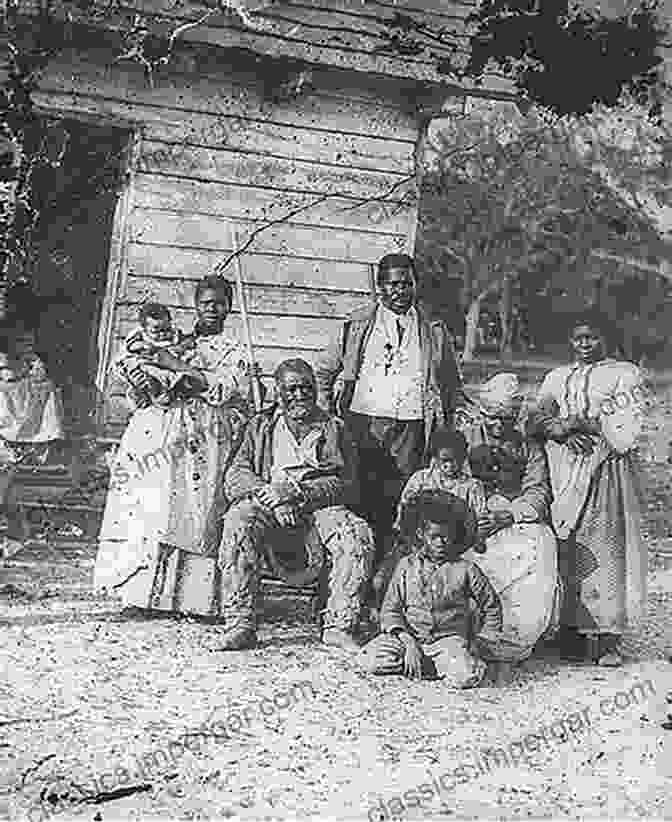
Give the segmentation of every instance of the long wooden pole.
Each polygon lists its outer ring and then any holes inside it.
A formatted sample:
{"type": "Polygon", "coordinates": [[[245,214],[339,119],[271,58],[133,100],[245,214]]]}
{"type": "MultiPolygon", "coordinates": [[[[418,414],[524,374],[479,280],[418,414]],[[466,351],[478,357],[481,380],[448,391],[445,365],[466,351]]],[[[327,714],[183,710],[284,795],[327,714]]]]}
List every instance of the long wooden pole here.
{"type": "Polygon", "coordinates": [[[231,229],[232,248],[238,303],[242,321],[244,340],[247,351],[250,371],[253,401],[256,413],[261,412],[262,406],[261,393],[256,371],[256,365],[253,345],[242,275],[242,269],[238,250],[239,246],[236,226],[232,224],[231,229]]]}

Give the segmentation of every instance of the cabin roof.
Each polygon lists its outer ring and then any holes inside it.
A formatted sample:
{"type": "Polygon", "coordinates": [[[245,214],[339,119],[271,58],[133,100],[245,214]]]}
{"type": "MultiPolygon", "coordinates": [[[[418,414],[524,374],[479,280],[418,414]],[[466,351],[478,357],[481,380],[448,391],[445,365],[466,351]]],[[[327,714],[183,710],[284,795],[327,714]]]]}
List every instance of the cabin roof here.
{"type": "MultiPolygon", "coordinates": [[[[167,37],[180,28],[178,40],[184,43],[246,50],[268,57],[289,59],[315,66],[325,66],[413,81],[459,94],[464,92],[503,99],[517,99],[509,79],[494,71],[484,76],[478,84],[460,74],[469,56],[469,35],[472,24],[466,19],[478,6],[471,0],[220,0],[216,8],[207,5],[211,0],[122,0],[114,5],[115,17],[105,16],[105,28],[127,28],[133,20],[147,22],[151,31],[167,37]],[[186,24],[201,19],[201,24],[190,27],[186,24]]],[[[40,0],[20,0],[19,6],[26,11],[36,10],[40,0]]],[[[107,0],[94,0],[95,5],[108,6],[107,0]]],[[[72,19],[73,11],[69,2],[66,14],[72,19]]]]}

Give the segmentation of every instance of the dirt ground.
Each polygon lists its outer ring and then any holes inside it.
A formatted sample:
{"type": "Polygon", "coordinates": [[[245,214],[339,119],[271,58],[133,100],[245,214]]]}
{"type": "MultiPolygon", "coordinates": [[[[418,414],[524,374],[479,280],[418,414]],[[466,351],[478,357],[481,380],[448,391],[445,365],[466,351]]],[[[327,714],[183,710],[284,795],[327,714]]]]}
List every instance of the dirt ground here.
{"type": "Polygon", "coordinates": [[[0,716],[0,815],[12,819],[154,819],[409,819],[672,818],[672,731],[665,730],[672,684],[672,561],[669,519],[670,471],[666,451],[672,427],[672,402],[662,393],[641,446],[646,492],[646,533],[651,553],[649,607],[645,625],[624,639],[628,665],[616,670],[566,663],[550,651],[521,665],[509,687],[453,692],[438,682],[411,683],[396,677],[373,678],[356,671],[346,654],[321,647],[305,601],[266,598],[258,650],[225,654],[217,652],[218,628],[186,620],[124,621],[117,602],[93,597],[89,592],[94,546],[62,549],[29,546],[0,566],[1,707],[0,716]],[[487,748],[505,749],[504,759],[488,760],[487,748]],[[200,728],[210,735],[184,737],[200,728]]]}

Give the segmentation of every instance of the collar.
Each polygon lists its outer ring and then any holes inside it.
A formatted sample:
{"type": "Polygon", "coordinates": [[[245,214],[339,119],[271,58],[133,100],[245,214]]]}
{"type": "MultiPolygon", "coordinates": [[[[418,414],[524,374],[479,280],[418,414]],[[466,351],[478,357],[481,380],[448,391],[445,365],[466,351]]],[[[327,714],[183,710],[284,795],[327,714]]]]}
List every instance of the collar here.
{"type": "Polygon", "coordinates": [[[418,327],[417,311],[415,305],[412,305],[406,313],[402,315],[396,313],[387,308],[380,301],[379,306],[378,322],[382,323],[387,336],[392,335],[392,339],[397,340],[397,329],[400,324],[404,335],[410,329],[414,327],[418,327]]]}
{"type": "MultiPolygon", "coordinates": [[[[318,408],[314,417],[306,426],[306,436],[310,435],[314,432],[322,433],[329,418],[327,414],[318,408]]],[[[279,405],[273,410],[271,420],[274,428],[280,420],[283,422],[289,432],[292,433],[289,425],[287,421],[283,410],[279,405]]],[[[304,436],[302,442],[306,441],[304,436]]]]}
{"type": "Polygon", "coordinates": [[[401,320],[402,324],[406,327],[412,320],[417,318],[417,310],[415,304],[412,304],[406,314],[401,315],[394,312],[386,307],[380,299],[378,302],[378,307],[380,315],[385,323],[394,325],[397,320],[401,320]]]}

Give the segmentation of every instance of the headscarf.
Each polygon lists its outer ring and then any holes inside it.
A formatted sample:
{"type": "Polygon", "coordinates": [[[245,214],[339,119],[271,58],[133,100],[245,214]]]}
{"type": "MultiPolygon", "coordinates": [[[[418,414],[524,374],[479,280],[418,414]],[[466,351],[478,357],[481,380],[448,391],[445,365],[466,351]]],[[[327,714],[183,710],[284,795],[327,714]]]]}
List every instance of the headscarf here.
{"type": "Polygon", "coordinates": [[[482,385],[479,391],[479,398],[482,409],[488,416],[506,417],[510,418],[518,416],[523,398],[518,378],[514,373],[503,373],[496,375],[482,385]]]}

